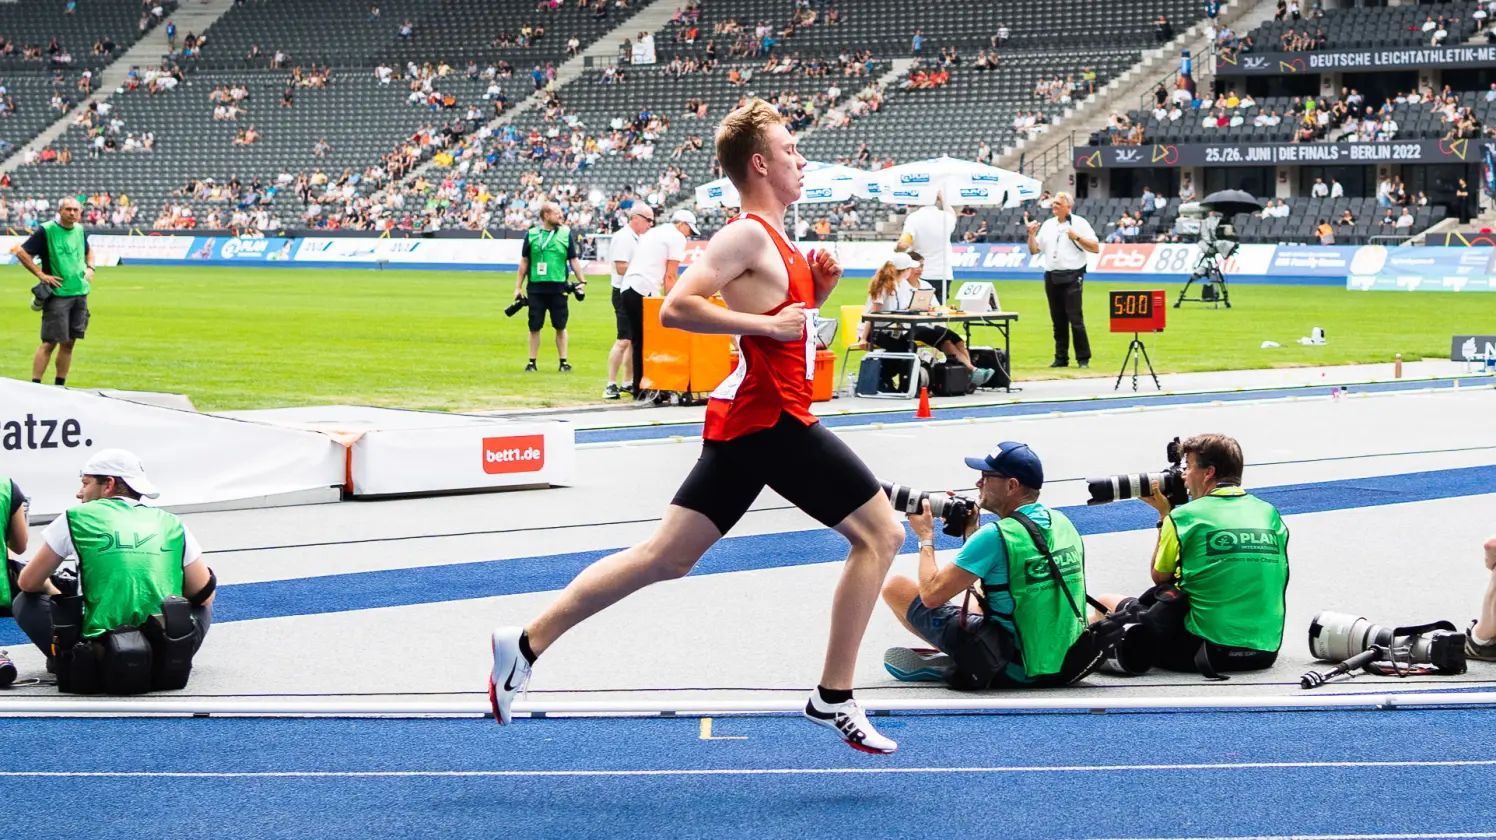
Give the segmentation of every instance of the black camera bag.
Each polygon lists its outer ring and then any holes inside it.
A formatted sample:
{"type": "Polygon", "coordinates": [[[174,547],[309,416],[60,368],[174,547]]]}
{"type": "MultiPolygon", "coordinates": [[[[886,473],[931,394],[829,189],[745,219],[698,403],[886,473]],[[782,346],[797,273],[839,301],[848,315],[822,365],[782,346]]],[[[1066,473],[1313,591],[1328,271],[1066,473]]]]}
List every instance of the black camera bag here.
{"type": "Polygon", "coordinates": [[[1007,355],[1001,348],[981,347],[974,346],[969,348],[970,357],[974,366],[978,368],[986,368],[994,371],[992,378],[979,387],[987,389],[1007,388],[1010,384],[1010,378],[1007,355]]]}
{"type": "Polygon", "coordinates": [[[972,384],[971,371],[957,361],[942,361],[931,366],[930,375],[930,393],[935,396],[962,396],[970,393],[975,389],[972,384]]]}

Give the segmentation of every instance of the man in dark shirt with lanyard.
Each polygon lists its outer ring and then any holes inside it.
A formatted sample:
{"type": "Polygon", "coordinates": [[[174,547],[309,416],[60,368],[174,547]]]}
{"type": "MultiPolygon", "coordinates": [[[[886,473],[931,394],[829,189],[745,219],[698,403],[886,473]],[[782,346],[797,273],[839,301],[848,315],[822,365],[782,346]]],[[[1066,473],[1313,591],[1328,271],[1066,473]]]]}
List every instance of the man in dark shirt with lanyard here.
{"type": "Polygon", "coordinates": [[[70,197],[60,201],[57,222],[44,222],[27,240],[11,249],[17,261],[39,280],[42,293],[37,296],[42,312],[41,343],[33,359],[33,382],[40,383],[55,349],[57,353],[55,385],[64,385],[69,372],[75,342],[83,338],[90,318],[87,300],[93,275],[94,256],[81,224],[81,203],[70,197]]]}
{"type": "Polygon", "coordinates": [[[560,207],[553,202],[546,202],[540,212],[541,224],[527,230],[519,264],[515,294],[516,299],[528,298],[529,356],[525,372],[535,372],[541,329],[548,311],[556,339],[560,372],[569,372],[567,326],[569,315],[567,298],[566,271],[568,266],[576,276],[578,287],[585,288],[585,276],[578,255],[577,242],[571,230],[563,224],[564,216],[560,207]]]}

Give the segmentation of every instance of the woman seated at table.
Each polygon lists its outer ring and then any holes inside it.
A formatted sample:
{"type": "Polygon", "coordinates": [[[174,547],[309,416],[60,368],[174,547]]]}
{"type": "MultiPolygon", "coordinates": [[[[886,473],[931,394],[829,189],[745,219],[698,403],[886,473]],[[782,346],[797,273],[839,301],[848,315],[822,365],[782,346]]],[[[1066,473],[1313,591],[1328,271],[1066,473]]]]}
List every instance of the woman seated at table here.
{"type": "MultiPolygon", "coordinates": [[[[913,352],[915,342],[935,347],[971,371],[973,385],[982,386],[995,374],[992,369],[974,367],[964,341],[960,336],[943,325],[929,324],[905,325],[863,322],[861,341],[870,346],[892,352],[913,352]]],[[[923,264],[909,253],[897,252],[877,272],[870,283],[865,309],[866,313],[905,312],[910,310],[919,290],[934,292],[934,287],[921,278],[923,264]]]]}

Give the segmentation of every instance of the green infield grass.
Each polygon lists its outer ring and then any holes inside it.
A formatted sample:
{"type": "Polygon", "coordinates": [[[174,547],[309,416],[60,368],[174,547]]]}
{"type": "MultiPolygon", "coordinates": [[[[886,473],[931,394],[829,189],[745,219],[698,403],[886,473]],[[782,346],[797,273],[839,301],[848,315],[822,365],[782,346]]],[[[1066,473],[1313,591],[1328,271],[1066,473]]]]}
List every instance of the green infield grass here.
{"type": "MultiPolygon", "coordinates": [[[[218,410],[345,403],[447,410],[550,406],[600,402],[614,326],[606,277],[593,278],[586,301],[572,304],[570,361],[575,371],[560,374],[549,326],[543,334],[538,373],[522,373],[527,354],[524,313],[508,319],[501,313],[513,290],[513,273],[350,270],[118,267],[99,269],[90,301],[92,324],[76,352],[69,386],[185,393],[203,410],[218,410]]],[[[1168,329],[1144,338],[1158,373],[1345,364],[1447,356],[1451,334],[1491,332],[1491,300],[1488,296],[1445,293],[1346,292],[1343,288],[1233,285],[1233,309],[1210,309],[1196,303],[1168,311],[1168,329]],[[1316,325],[1327,330],[1326,346],[1299,346],[1296,340],[1316,325]],[[1281,347],[1261,349],[1263,341],[1276,341],[1281,347]]],[[[1052,340],[1042,284],[1031,281],[998,281],[1003,308],[1021,313],[1012,333],[1015,378],[1115,377],[1132,335],[1107,332],[1105,283],[1088,283],[1085,304],[1094,353],[1091,370],[1051,370],[1052,340]]],[[[11,267],[9,291],[0,305],[0,369],[7,377],[28,378],[40,317],[28,308],[30,276],[11,267]]],[[[864,300],[866,280],[848,279],[824,307],[829,313],[864,300]]],[[[1000,335],[977,332],[974,344],[1000,344],[1000,335]]],[[[1165,286],[1172,300],[1179,286],[1165,286]]]]}

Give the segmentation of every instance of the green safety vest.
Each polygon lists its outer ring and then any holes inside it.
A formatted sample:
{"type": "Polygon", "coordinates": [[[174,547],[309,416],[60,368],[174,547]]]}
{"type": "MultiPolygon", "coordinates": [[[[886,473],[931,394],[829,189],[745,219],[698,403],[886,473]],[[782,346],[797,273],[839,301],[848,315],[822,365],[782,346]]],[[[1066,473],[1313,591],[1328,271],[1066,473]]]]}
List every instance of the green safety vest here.
{"type": "Polygon", "coordinates": [[[62,280],[62,285],[53,291],[54,296],[61,297],[85,296],[90,292],[90,286],[85,276],[86,262],[84,231],[81,224],[75,224],[70,230],[53,221],[42,223],[48,250],[48,272],[62,280]]]}
{"type": "Polygon", "coordinates": [[[6,538],[10,523],[11,479],[0,473],[0,562],[4,564],[0,571],[0,609],[8,610],[15,595],[11,587],[10,576],[11,565],[8,558],[6,538]]]}
{"type": "MultiPolygon", "coordinates": [[[[1075,612],[1054,578],[1047,560],[1034,544],[1027,530],[1015,520],[1003,517],[997,524],[1004,541],[1008,562],[1009,584],[1015,607],[1013,619],[1017,644],[1026,674],[1032,678],[1059,673],[1068,652],[1085,628],[1085,622],[1075,612]]],[[[1040,527],[1071,597],[1084,614],[1085,593],[1084,572],[1084,545],[1074,525],[1060,512],[1049,508],[1050,528],[1040,527]]]]}
{"type": "Polygon", "coordinates": [[[185,530],[178,516],[159,509],[134,505],[120,499],[101,499],[72,508],[65,514],[79,562],[79,576],[83,605],[83,637],[92,638],[118,627],[138,627],[159,610],[165,597],[182,595],[185,530]]]}
{"type": "Polygon", "coordinates": [[[571,232],[567,226],[563,225],[553,230],[548,230],[541,226],[532,227],[527,233],[530,264],[528,282],[533,283],[564,283],[566,278],[567,262],[567,255],[570,249],[571,232]]]}
{"type": "Polygon", "coordinates": [[[1264,651],[1277,651],[1281,645],[1285,616],[1285,598],[1289,575],[1287,548],[1289,532],[1275,507],[1249,494],[1235,495],[1207,495],[1173,510],[1170,514],[1179,537],[1178,588],[1188,596],[1189,610],[1184,623],[1189,631],[1215,644],[1264,651]]]}

